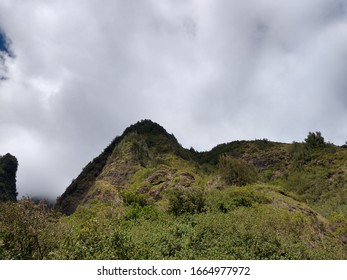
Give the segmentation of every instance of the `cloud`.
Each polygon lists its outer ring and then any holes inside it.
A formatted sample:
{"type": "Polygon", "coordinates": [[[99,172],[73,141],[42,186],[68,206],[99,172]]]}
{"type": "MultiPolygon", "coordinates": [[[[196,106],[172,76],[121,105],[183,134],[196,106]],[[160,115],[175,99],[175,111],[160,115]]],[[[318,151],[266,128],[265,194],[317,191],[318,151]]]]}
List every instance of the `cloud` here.
{"type": "Polygon", "coordinates": [[[2,61],[9,79],[0,83],[0,154],[11,152],[19,158],[18,188],[20,195],[29,194],[60,195],[85,164],[100,153],[109,142],[129,125],[141,119],[149,118],[160,123],[186,147],[206,150],[222,142],[243,139],[266,138],[277,141],[302,141],[309,131],[319,130],[328,141],[342,145],[346,140],[347,129],[342,121],[346,119],[347,94],[346,69],[347,48],[347,4],[342,0],[277,1],[273,0],[221,1],[202,0],[180,1],[103,1],[102,5],[97,0],[57,1],[15,1],[0,0],[0,28],[12,42],[11,46],[14,56],[2,61]]]}
{"type": "Polygon", "coordinates": [[[8,72],[7,66],[8,60],[12,58],[13,55],[10,47],[11,43],[4,32],[0,29],[0,82],[7,79],[7,70],[8,72]]]}

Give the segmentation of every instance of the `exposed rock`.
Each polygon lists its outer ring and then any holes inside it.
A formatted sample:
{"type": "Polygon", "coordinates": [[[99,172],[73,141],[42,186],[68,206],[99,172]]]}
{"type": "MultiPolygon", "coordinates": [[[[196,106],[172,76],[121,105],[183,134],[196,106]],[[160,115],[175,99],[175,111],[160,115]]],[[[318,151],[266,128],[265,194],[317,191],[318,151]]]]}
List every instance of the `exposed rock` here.
{"type": "Polygon", "coordinates": [[[153,199],[158,200],[162,198],[161,193],[169,187],[169,184],[167,183],[157,188],[151,189],[149,192],[149,194],[153,199]]]}
{"type": "Polygon", "coordinates": [[[176,171],[177,170],[172,170],[168,167],[164,166],[161,166],[158,170],[151,175],[147,180],[151,185],[155,186],[161,184],[165,182],[171,181],[173,177],[173,175],[176,171]]]}
{"type": "Polygon", "coordinates": [[[195,181],[195,177],[191,174],[187,172],[183,173],[182,172],[179,176],[179,185],[183,187],[190,187],[195,181]]]}

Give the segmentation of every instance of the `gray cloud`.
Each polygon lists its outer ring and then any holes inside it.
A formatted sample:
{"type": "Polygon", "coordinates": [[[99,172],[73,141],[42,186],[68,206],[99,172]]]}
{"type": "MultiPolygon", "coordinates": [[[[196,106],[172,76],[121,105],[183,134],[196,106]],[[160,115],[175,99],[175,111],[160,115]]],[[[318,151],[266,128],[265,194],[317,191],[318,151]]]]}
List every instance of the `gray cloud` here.
{"type": "Polygon", "coordinates": [[[9,79],[0,83],[0,154],[11,152],[19,158],[18,189],[20,194],[59,196],[87,162],[97,155],[115,136],[120,135],[127,126],[141,119],[149,118],[160,123],[185,146],[205,151],[222,142],[242,139],[266,138],[277,141],[302,141],[309,131],[319,130],[328,141],[342,145],[347,139],[347,129],[343,122],[347,116],[347,83],[345,78],[347,53],[347,8],[345,0],[277,1],[273,0],[223,1],[201,0],[181,1],[103,1],[102,5],[97,0],[79,1],[0,1],[0,27],[11,40],[14,57],[4,59],[9,79]]]}

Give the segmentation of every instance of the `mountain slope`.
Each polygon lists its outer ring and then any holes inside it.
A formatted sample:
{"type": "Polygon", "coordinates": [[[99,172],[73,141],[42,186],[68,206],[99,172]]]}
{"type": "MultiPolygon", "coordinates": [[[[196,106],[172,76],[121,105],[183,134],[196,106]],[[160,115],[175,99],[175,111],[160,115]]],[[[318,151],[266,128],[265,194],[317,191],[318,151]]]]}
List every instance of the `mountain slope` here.
{"type": "Polygon", "coordinates": [[[122,135],[114,139],[102,153],[87,165],[57,201],[55,208],[67,215],[57,216],[55,212],[47,212],[42,205],[23,200],[18,203],[0,203],[0,245],[0,258],[109,259],[347,259],[347,149],[326,143],[320,133],[312,133],[301,143],[276,143],[266,140],[236,141],[219,145],[207,152],[184,149],[175,138],[159,125],[148,120],[144,120],[126,129],[122,135]],[[28,250],[23,254],[23,239],[28,250]]]}
{"type": "Polygon", "coordinates": [[[178,142],[176,138],[159,125],[149,120],[144,120],[127,128],[122,135],[116,138],[101,154],[88,164],[57,201],[56,208],[68,215],[72,214],[79,205],[84,205],[93,200],[121,204],[138,195],[159,205],[164,203],[162,194],[168,189],[199,186],[206,189],[215,188],[223,189],[231,185],[245,185],[255,183],[264,183],[278,186],[285,191],[290,193],[298,200],[306,203],[327,217],[335,212],[347,215],[346,199],[347,195],[347,149],[330,144],[325,142],[320,133],[310,133],[305,142],[288,144],[272,142],[266,139],[250,141],[236,141],[219,145],[207,152],[197,152],[193,149],[188,150],[183,148],[178,142]]]}
{"type": "MultiPolygon", "coordinates": [[[[133,176],[141,176],[138,174],[145,169],[157,166],[163,176],[173,176],[173,170],[164,171],[165,167],[160,167],[160,162],[165,161],[165,156],[175,157],[185,161],[189,158],[188,152],[179,144],[174,136],[167,133],[165,129],[149,120],[144,120],[127,128],[121,136],[114,139],[110,145],[97,157],[86,166],[81,173],[71,184],[64,193],[57,201],[56,208],[66,214],[70,214],[74,212],[78,205],[87,203],[89,200],[99,198],[105,201],[114,199],[119,202],[119,191],[131,185],[131,180],[133,176]]],[[[152,180],[156,181],[154,173],[152,180]]]]}

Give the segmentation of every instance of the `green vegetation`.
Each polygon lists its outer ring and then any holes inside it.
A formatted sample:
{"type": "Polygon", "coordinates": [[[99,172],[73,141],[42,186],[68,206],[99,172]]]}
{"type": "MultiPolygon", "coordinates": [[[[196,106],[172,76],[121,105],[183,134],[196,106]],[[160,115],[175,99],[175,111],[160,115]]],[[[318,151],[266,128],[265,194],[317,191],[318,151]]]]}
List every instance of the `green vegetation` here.
{"type": "Polygon", "coordinates": [[[41,259],[48,258],[52,252],[58,245],[55,241],[62,238],[64,234],[63,230],[59,225],[58,215],[48,210],[45,204],[41,203],[35,203],[28,198],[24,198],[17,203],[10,202],[0,203],[0,259],[41,259]]]}
{"type": "Polygon", "coordinates": [[[293,199],[282,194],[278,188],[267,185],[250,185],[243,187],[229,187],[223,190],[177,189],[168,195],[169,207],[164,211],[153,205],[145,205],[135,199],[115,208],[110,203],[94,202],[87,206],[80,206],[74,214],[67,217],[61,216],[45,208],[42,204],[36,204],[26,199],[17,203],[6,203],[1,205],[2,217],[0,223],[0,257],[14,259],[346,259],[346,229],[347,221],[344,215],[335,215],[329,223],[318,214],[302,205],[296,203],[293,199]],[[289,212],[287,207],[292,207],[289,212]]]}
{"type": "Polygon", "coordinates": [[[309,133],[304,142],[288,144],[271,142],[267,139],[250,141],[237,141],[219,145],[207,153],[184,149],[173,135],[168,134],[161,126],[146,120],[129,127],[121,136],[116,138],[99,156],[89,163],[58,200],[53,211],[41,203],[35,203],[29,199],[23,199],[17,202],[0,203],[0,259],[347,259],[347,150],[325,142],[320,132],[309,133]]]}
{"type": "Polygon", "coordinates": [[[182,188],[177,188],[170,191],[169,200],[169,206],[168,208],[170,212],[177,216],[185,214],[196,214],[203,213],[207,210],[205,208],[206,200],[204,190],[200,188],[190,188],[186,189],[182,188]]]}
{"type": "Polygon", "coordinates": [[[305,138],[305,143],[308,148],[311,149],[319,148],[323,148],[326,144],[323,137],[320,132],[312,133],[314,132],[309,132],[309,133],[306,139],[305,138]]]}
{"type": "Polygon", "coordinates": [[[249,165],[245,162],[241,160],[225,155],[220,157],[218,166],[221,174],[221,176],[224,180],[226,184],[231,185],[236,185],[241,186],[256,182],[257,180],[257,174],[253,166],[249,165]]]}

